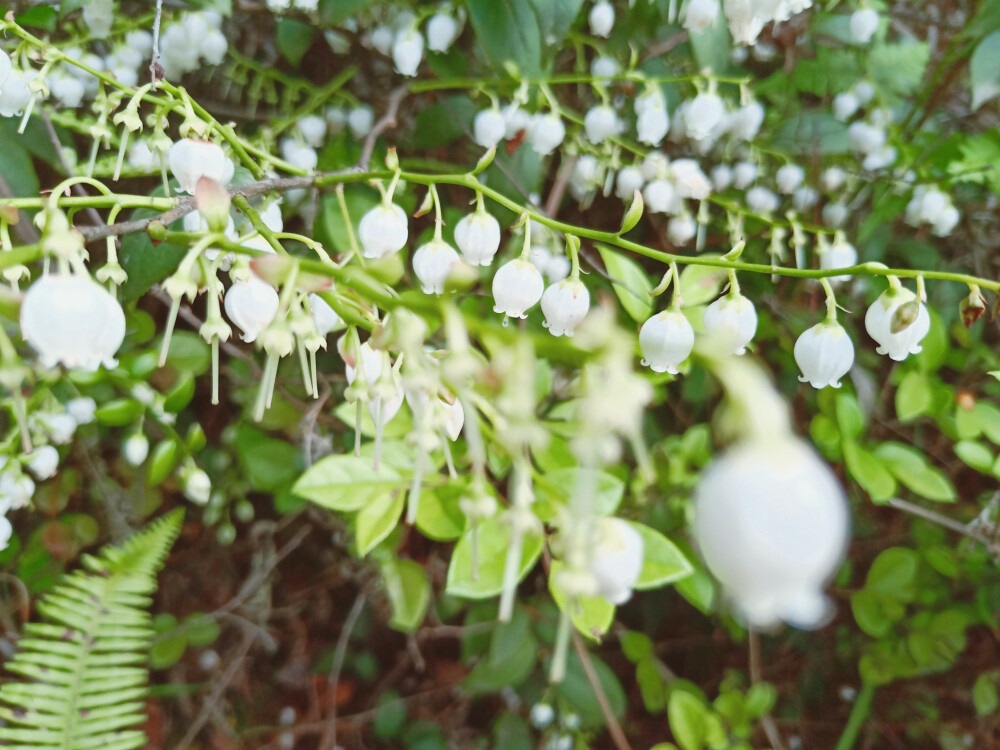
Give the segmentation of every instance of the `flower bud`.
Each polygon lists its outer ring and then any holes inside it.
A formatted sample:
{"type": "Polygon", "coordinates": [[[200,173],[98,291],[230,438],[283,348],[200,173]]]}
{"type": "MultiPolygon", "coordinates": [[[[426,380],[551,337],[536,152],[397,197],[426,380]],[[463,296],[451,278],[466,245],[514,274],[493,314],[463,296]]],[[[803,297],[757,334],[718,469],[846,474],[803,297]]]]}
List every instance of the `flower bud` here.
{"type": "MultiPolygon", "coordinates": [[[[825,270],[850,267],[856,264],[858,259],[857,250],[839,232],[833,243],[819,253],[820,268],[825,270]]],[[[831,282],[842,283],[851,280],[850,274],[828,277],[831,282]]]]}
{"type": "Polygon", "coordinates": [[[126,462],[133,466],[140,466],[146,459],[149,452],[149,442],[143,433],[132,433],[124,442],[122,446],[122,455],[126,462]]]}
{"type": "Polygon", "coordinates": [[[421,283],[422,291],[427,294],[442,294],[445,289],[445,284],[454,264],[460,262],[459,254],[446,242],[440,239],[434,239],[418,248],[413,257],[413,271],[421,283]]]}
{"type": "Polygon", "coordinates": [[[282,156],[285,160],[293,166],[306,171],[311,171],[315,169],[318,163],[318,154],[312,147],[293,138],[286,138],[281,141],[280,148],[282,156]]]}
{"type": "Polygon", "coordinates": [[[307,115],[297,120],[296,127],[306,143],[313,148],[322,148],[327,132],[327,122],[324,118],[317,115],[307,115]]]}
{"type": "Polygon", "coordinates": [[[341,328],[344,324],[342,319],[324,299],[317,294],[311,293],[308,298],[310,311],[314,321],[316,329],[320,336],[326,337],[331,331],[341,328]]]}
{"type": "Polygon", "coordinates": [[[751,162],[738,162],[733,171],[733,183],[736,188],[740,190],[745,190],[756,180],[758,173],[758,169],[757,165],[751,162]]]}
{"type": "Polygon", "coordinates": [[[462,218],[456,225],[454,234],[456,243],[465,261],[471,265],[489,266],[498,250],[501,238],[501,230],[497,219],[485,211],[477,211],[462,218]]]}
{"type": "Polygon", "coordinates": [[[850,92],[843,92],[834,97],[832,105],[835,118],[841,121],[845,121],[851,118],[857,112],[861,105],[856,96],[850,92]]]}
{"type": "Polygon", "coordinates": [[[505,136],[507,125],[506,120],[502,112],[495,107],[479,111],[473,120],[473,133],[474,141],[479,145],[488,149],[497,145],[505,136]]]}
{"type": "Polygon", "coordinates": [[[840,189],[846,181],[847,175],[845,171],[841,168],[836,166],[832,166],[823,171],[820,177],[820,184],[823,190],[827,192],[834,192],[840,189]]]}
{"type": "Polygon", "coordinates": [[[694,218],[687,214],[674,217],[669,221],[667,229],[667,237],[670,243],[676,246],[682,246],[694,239],[697,233],[698,226],[694,218]]]}
{"type": "Polygon", "coordinates": [[[188,500],[196,504],[204,506],[208,503],[211,495],[211,481],[206,472],[196,468],[188,472],[184,477],[182,481],[182,489],[183,493],[188,500]]]}
{"type": "Polygon", "coordinates": [[[588,18],[590,30],[593,35],[605,38],[609,37],[613,29],[615,21],[615,13],[613,5],[606,0],[602,0],[599,2],[595,3],[591,10],[588,18]]]}
{"type": "Polygon", "coordinates": [[[830,606],[822,591],[827,580],[835,573],[846,551],[849,526],[849,512],[846,498],[832,471],[805,442],[793,437],[777,435],[774,440],[742,442],[716,459],[703,472],[694,495],[694,535],[699,552],[749,625],[767,629],[782,620],[799,628],[817,628],[828,619],[830,606]]]}
{"type": "Polygon", "coordinates": [[[886,354],[895,361],[904,361],[909,354],[919,354],[922,350],[920,343],[930,330],[930,318],[925,305],[919,301],[913,292],[904,288],[896,289],[890,288],[879,297],[869,308],[865,317],[865,326],[868,333],[878,344],[876,351],[880,354],[886,354]]]}
{"type": "Polygon", "coordinates": [[[773,213],[779,208],[780,200],[777,195],[767,188],[759,186],[755,186],[746,191],[745,197],[745,201],[748,208],[754,213],[764,215],[773,213]]]}
{"type": "Polygon", "coordinates": [[[541,307],[545,317],[543,324],[555,336],[572,336],[576,327],[588,313],[590,301],[589,293],[585,285],[577,279],[566,279],[552,285],[545,290],[541,298],[541,307]]]}
{"type": "Polygon", "coordinates": [[[494,299],[494,312],[501,313],[508,317],[527,318],[527,310],[539,302],[544,292],[544,282],[541,273],[531,261],[516,258],[500,267],[494,276],[492,287],[494,299]]]}
{"type": "Polygon", "coordinates": [[[862,121],[858,121],[851,124],[848,128],[848,139],[852,149],[863,154],[870,154],[885,146],[886,136],[885,130],[862,121]]]}
{"type": "Polygon", "coordinates": [[[794,358],[802,373],[799,377],[800,382],[809,382],[816,390],[829,386],[840,388],[840,379],[850,371],[854,361],[854,346],[847,332],[836,321],[823,321],[802,333],[794,345],[794,358]]]}
{"type": "Polygon", "coordinates": [[[822,214],[823,223],[827,226],[835,229],[841,227],[846,221],[848,217],[848,207],[842,203],[837,202],[830,203],[823,207],[822,214]]]}
{"type": "Polygon", "coordinates": [[[718,339],[720,349],[738,356],[744,354],[747,346],[755,335],[757,324],[757,315],[754,305],[750,300],[738,293],[734,294],[730,293],[707,306],[704,312],[703,323],[706,333],[718,339]]]}
{"type": "Polygon", "coordinates": [[[618,172],[616,178],[616,196],[625,201],[632,201],[636,190],[642,190],[645,180],[640,167],[632,166],[624,166],[618,172]]]}
{"type": "Polygon", "coordinates": [[[659,146],[669,130],[670,118],[665,108],[647,108],[637,119],[637,137],[640,142],[653,146],[659,146]]]}
{"type": "Polygon", "coordinates": [[[677,213],[683,208],[683,202],[677,195],[673,183],[663,178],[653,180],[646,184],[642,192],[645,207],[652,213],[677,213]]]}
{"type": "Polygon", "coordinates": [[[720,7],[718,0],[689,0],[685,11],[684,26],[692,33],[701,33],[710,25],[714,24],[719,13],[720,7]]]}
{"type": "Polygon", "coordinates": [[[711,170],[711,176],[712,186],[716,192],[723,192],[731,186],[734,178],[733,169],[727,165],[718,165],[711,170]]]}
{"type": "Polygon", "coordinates": [[[200,216],[211,231],[216,232],[224,232],[233,222],[230,216],[231,198],[229,192],[216,181],[208,177],[203,176],[196,182],[195,197],[195,205],[200,216]]]}
{"type": "Polygon", "coordinates": [[[553,708],[548,703],[537,703],[532,706],[529,717],[532,725],[539,730],[543,730],[549,726],[554,719],[555,713],[553,708]]]}
{"type": "Polygon", "coordinates": [[[404,247],[408,238],[408,219],[402,208],[395,204],[383,202],[370,210],[363,216],[359,224],[359,236],[363,249],[363,257],[377,259],[396,253],[404,247]]]}
{"type": "Polygon", "coordinates": [[[24,75],[19,71],[12,71],[0,87],[0,116],[11,117],[21,112],[31,100],[32,92],[24,75]]]}
{"type": "Polygon", "coordinates": [[[751,141],[757,136],[763,123],[765,114],[763,105],[756,101],[752,101],[742,106],[734,113],[730,126],[730,131],[733,137],[746,141],[751,141]]]}
{"type": "Polygon", "coordinates": [[[347,115],[347,125],[353,136],[358,139],[361,139],[368,135],[372,129],[374,124],[374,113],[370,106],[363,104],[352,109],[347,115]]]}
{"type": "Polygon", "coordinates": [[[778,169],[775,175],[776,183],[779,191],[784,194],[792,194],[802,183],[805,177],[804,170],[800,166],[792,164],[786,164],[778,169]]]}
{"type": "Polygon", "coordinates": [[[694,346],[695,336],[693,328],[685,315],[678,310],[667,309],[649,318],[642,326],[639,333],[639,344],[644,358],[640,363],[658,373],[678,374],[678,366],[689,357],[694,346]]]}
{"type": "Polygon", "coordinates": [[[114,16],[114,0],[92,0],[83,6],[83,19],[92,37],[96,39],[104,39],[109,36],[114,16]]]}

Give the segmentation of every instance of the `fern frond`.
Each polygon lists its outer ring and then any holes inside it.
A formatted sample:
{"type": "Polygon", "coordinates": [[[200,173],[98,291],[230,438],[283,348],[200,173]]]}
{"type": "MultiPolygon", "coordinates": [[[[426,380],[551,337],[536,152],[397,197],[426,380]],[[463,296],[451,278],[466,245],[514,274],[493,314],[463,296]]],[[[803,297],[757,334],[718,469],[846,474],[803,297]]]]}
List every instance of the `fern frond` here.
{"type": "Polygon", "coordinates": [[[154,630],[148,609],[157,585],[156,576],[179,532],[183,513],[179,509],[156,521],[121,545],[104,547],[97,556],[84,555],[82,563],[85,570],[66,575],[57,587],[39,602],[38,611],[47,622],[27,624],[16,655],[6,669],[29,679],[0,685],[0,717],[7,725],[0,727],[0,742],[16,750],[130,750],[146,746],[146,736],[134,727],[145,721],[144,700],[148,686],[148,654],[154,630]]]}

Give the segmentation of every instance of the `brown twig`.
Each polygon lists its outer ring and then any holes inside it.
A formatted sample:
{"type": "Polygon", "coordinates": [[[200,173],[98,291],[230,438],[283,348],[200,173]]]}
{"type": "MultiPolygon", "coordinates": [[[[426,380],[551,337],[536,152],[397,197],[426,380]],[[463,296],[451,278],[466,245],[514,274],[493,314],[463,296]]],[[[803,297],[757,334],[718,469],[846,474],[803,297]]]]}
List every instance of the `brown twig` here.
{"type": "Polygon", "coordinates": [[[356,171],[367,171],[375,146],[378,137],[384,132],[396,126],[399,108],[404,98],[409,92],[409,86],[404,85],[393,89],[389,96],[386,110],[382,117],[375,123],[363,142],[361,155],[356,167],[356,171]]]}
{"type": "Polygon", "coordinates": [[[337,698],[340,676],[345,658],[349,639],[367,600],[367,595],[362,591],[357,597],[344,622],[335,650],[332,667],[328,681],[328,693],[330,697],[329,717],[319,745],[320,750],[332,750],[337,747],[337,698]]]}
{"type": "Polygon", "coordinates": [[[919,517],[943,527],[968,537],[984,545],[989,553],[1000,558],[1000,546],[994,540],[971,525],[962,523],[944,515],[898,498],[891,498],[885,503],[889,506],[919,517]]]}
{"type": "Polygon", "coordinates": [[[586,677],[592,688],[598,701],[605,723],[614,744],[618,750],[631,750],[631,747],[616,717],[592,664],[589,653],[578,632],[574,630],[572,636],[574,647],[578,655],[586,677]]]}

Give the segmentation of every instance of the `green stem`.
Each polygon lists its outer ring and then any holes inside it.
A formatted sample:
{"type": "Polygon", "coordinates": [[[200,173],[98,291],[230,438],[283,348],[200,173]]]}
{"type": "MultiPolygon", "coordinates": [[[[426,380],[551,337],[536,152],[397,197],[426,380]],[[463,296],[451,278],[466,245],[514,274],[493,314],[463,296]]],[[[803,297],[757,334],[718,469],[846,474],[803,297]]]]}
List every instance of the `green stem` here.
{"type": "Polygon", "coordinates": [[[876,686],[871,683],[863,683],[862,687],[857,696],[853,707],[835,750],[851,750],[854,746],[861,728],[870,713],[876,686]]]}

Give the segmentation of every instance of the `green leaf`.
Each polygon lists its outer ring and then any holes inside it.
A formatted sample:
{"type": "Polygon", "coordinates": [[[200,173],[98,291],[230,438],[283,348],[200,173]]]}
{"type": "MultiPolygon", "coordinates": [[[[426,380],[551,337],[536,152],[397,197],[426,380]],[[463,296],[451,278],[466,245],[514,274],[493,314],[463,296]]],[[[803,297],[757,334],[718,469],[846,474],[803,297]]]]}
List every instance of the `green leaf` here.
{"type": "Polygon", "coordinates": [[[405,500],[405,493],[401,491],[382,495],[369,503],[358,512],[354,520],[355,541],[360,555],[364,556],[390,534],[396,526],[402,514],[405,500]]]}
{"type": "Polygon", "coordinates": [[[444,98],[443,100],[420,110],[416,118],[413,146],[422,149],[442,147],[462,138],[471,127],[477,108],[469,96],[463,94],[444,98]]]}
{"type": "Polygon", "coordinates": [[[803,154],[816,153],[822,155],[844,154],[850,151],[846,125],[838,120],[831,114],[818,111],[808,111],[786,118],[778,129],[774,141],[774,147],[794,153],[803,154]]]}
{"type": "Polygon", "coordinates": [[[675,689],[670,694],[667,705],[667,715],[670,729],[681,750],[703,750],[721,729],[718,718],[714,716],[710,708],[698,697],[683,689],[675,689]]]}
{"type": "Polygon", "coordinates": [[[1000,31],[996,31],[983,39],[977,46],[971,57],[969,65],[972,93],[972,111],[976,110],[985,102],[1000,94],[1000,31]]]}
{"type": "Polygon", "coordinates": [[[916,580],[919,564],[919,554],[913,550],[900,547],[893,547],[883,551],[874,560],[866,578],[865,589],[878,595],[893,598],[903,602],[911,602],[916,595],[916,580]]]}
{"type": "Polygon", "coordinates": [[[597,516],[613,515],[621,503],[625,489],[625,483],[617,477],[605,472],[575,467],[547,471],[544,475],[546,482],[536,485],[536,502],[535,511],[544,522],[556,517],[556,504],[566,505],[579,485],[581,472],[591,472],[594,476],[592,481],[596,484],[593,511],[597,516]],[[554,495],[549,490],[556,490],[558,494],[554,495]]]}
{"type": "MultiPolygon", "coordinates": [[[[563,682],[557,686],[556,691],[563,699],[567,701],[579,716],[584,727],[602,726],[603,722],[600,704],[577,654],[571,649],[566,661],[566,672],[563,682]]],[[[590,654],[589,658],[594,672],[614,715],[620,718],[624,716],[627,705],[625,693],[615,673],[597,656],[590,654]]]]}
{"type": "Polygon", "coordinates": [[[244,424],[239,426],[235,444],[237,456],[243,473],[254,490],[265,492],[274,492],[292,483],[302,470],[302,457],[298,448],[286,441],[272,438],[261,431],[244,424]]]}
{"type": "Polygon", "coordinates": [[[277,47],[286,60],[294,66],[298,66],[305,54],[311,46],[317,35],[317,30],[313,25],[287,18],[283,18],[278,21],[276,35],[277,47]]]}
{"type": "Polygon", "coordinates": [[[114,426],[124,426],[132,423],[140,417],[144,410],[144,406],[136,399],[128,398],[121,398],[107,402],[96,409],[94,413],[95,418],[99,423],[114,426]]]}
{"type": "Polygon", "coordinates": [[[654,529],[636,522],[627,522],[641,535],[644,543],[643,566],[638,579],[633,587],[637,590],[646,590],[660,587],[684,578],[692,574],[693,568],[691,564],[674,543],[654,529]]]}
{"type": "Polygon", "coordinates": [[[586,637],[595,641],[600,641],[601,637],[608,631],[614,619],[615,607],[604,598],[599,596],[581,596],[571,603],[567,603],[564,593],[557,584],[559,573],[565,566],[561,561],[553,559],[548,576],[549,590],[558,607],[563,611],[569,606],[571,619],[576,628],[586,637]]]}
{"type": "Polygon", "coordinates": [[[370,5],[371,0],[320,0],[319,7],[320,19],[323,26],[330,27],[339,25],[370,5]]]}
{"type": "Polygon", "coordinates": [[[892,442],[883,442],[873,452],[886,463],[898,481],[916,494],[927,499],[940,502],[954,502],[957,496],[954,486],[943,472],[929,465],[921,452],[900,443],[892,442]]]}
{"type": "Polygon", "coordinates": [[[914,370],[907,373],[901,381],[896,393],[895,403],[897,416],[903,422],[911,421],[917,417],[927,413],[931,408],[933,401],[933,393],[929,381],[921,372],[914,370]]]}
{"type": "MultiPolygon", "coordinates": [[[[708,266],[688,265],[680,273],[680,285],[684,307],[693,307],[707,303],[715,299],[719,294],[727,278],[727,272],[723,269],[708,266]]],[[[701,257],[719,257],[718,254],[705,254],[701,257]]]]}
{"type": "Polygon", "coordinates": [[[148,462],[147,473],[147,486],[155,487],[162,483],[174,468],[179,457],[180,449],[178,442],[172,439],[166,439],[156,445],[148,462]]]}
{"type": "Polygon", "coordinates": [[[619,635],[622,650],[626,657],[633,663],[637,663],[654,655],[654,648],[652,640],[648,635],[639,631],[624,631],[619,635]]]}
{"type": "MultiPolygon", "coordinates": [[[[447,577],[446,592],[450,595],[473,599],[490,598],[500,593],[507,552],[510,542],[510,526],[501,516],[479,523],[478,532],[471,528],[465,532],[453,550],[447,577]],[[473,568],[473,536],[478,533],[478,571],[473,568]],[[473,577],[475,571],[479,576],[473,577]]],[[[522,558],[518,581],[522,579],[533,568],[542,552],[543,538],[536,534],[526,534],[523,540],[522,558]]]]}
{"type": "Polygon", "coordinates": [[[990,473],[995,459],[992,450],[987,446],[979,441],[971,440],[962,440],[954,444],[954,450],[957,456],[965,463],[972,468],[983,473],[990,473]]]}
{"type": "MultiPolygon", "coordinates": [[[[39,184],[31,157],[22,141],[18,137],[15,132],[11,132],[6,129],[0,131],[3,135],[3,146],[0,150],[0,173],[6,180],[14,197],[21,197],[38,196],[39,184]]],[[[22,211],[20,221],[30,221],[29,217],[22,211]]]]}
{"type": "Polygon", "coordinates": [[[901,97],[915,93],[921,84],[930,54],[929,45],[925,42],[903,42],[905,43],[877,44],[869,48],[867,55],[868,68],[873,82],[877,90],[889,101],[896,101],[901,97]]]}
{"type": "Polygon", "coordinates": [[[621,250],[598,244],[597,248],[612,281],[614,290],[625,310],[632,319],[641,323],[650,317],[653,309],[652,300],[648,293],[654,287],[638,263],[625,255],[621,250]]]}
{"type": "Polygon", "coordinates": [[[292,487],[294,493],[328,509],[340,511],[356,511],[386,494],[402,489],[409,482],[395,469],[383,461],[376,470],[370,458],[342,454],[325,457],[307,470],[292,487]]]}
{"type": "Polygon", "coordinates": [[[414,560],[401,559],[391,561],[382,566],[382,574],[392,611],[389,623],[392,628],[404,632],[415,632],[423,621],[429,605],[431,592],[430,584],[423,566],[414,560]]]}
{"type": "Polygon", "coordinates": [[[852,441],[844,440],[842,448],[846,465],[851,477],[868,493],[874,502],[878,503],[886,501],[896,493],[897,486],[896,481],[892,474],[881,461],[868,451],[852,441]]]}
{"type": "MultiPolygon", "coordinates": [[[[123,302],[127,303],[135,301],[145,294],[154,285],[159,283],[176,270],[187,251],[187,248],[166,242],[154,246],[146,232],[133,232],[122,237],[119,257],[121,266],[129,276],[121,288],[123,302]]],[[[155,217],[159,212],[150,210],[135,210],[129,218],[134,220],[155,217]]],[[[178,229],[180,222],[175,222],[170,229],[178,229]]]]}
{"type": "Polygon", "coordinates": [[[507,63],[513,63],[522,77],[536,77],[542,74],[542,54],[543,40],[533,2],[529,0],[507,0],[500,2],[493,0],[467,0],[470,22],[489,60],[498,73],[507,74],[507,63]]]}
{"type": "Polygon", "coordinates": [[[644,706],[649,713],[658,713],[666,708],[666,685],[658,667],[653,658],[645,658],[638,663],[636,669],[636,681],[639,686],[644,706]]]}
{"type": "Polygon", "coordinates": [[[695,60],[699,70],[707,69],[717,74],[723,74],[728,69],[731,49],[732,44],[728,26],[720,11],[714,22],[698,32],[689,31],[689,38],[695,60]]]}
{"type": "Polygon", "coordinates": [[[866,419],[857,399],[853,394],[840,392],[836,394],[835,409],[837,424],[842,434],[847,438],[855,438],[863,434],[866,424],[866,419]]]}
{"type": "Polygon", "coordinates": [[[179,373],[189,373],[193,375],[200,375],[205,373],[211,365],[211,350],[208,344],[197,334],[187,331],[174,331],[171,338],[166,361],[167,365],[179,373]]]}
{"type": "Polygon", "coordinates": [[[850,601],[851,607],[855,620],[862,631],[875,638],[882,638],[890,632],[893,624],[898,618],[889,617],[889,613],[893,611],[900,615],[906,612],[901,606],[894,609],[883,607],[883,598],[870,590],[864,589],[853,594],[850,601]]]}
{"type": "Polygon", "coordinates": [[[466,482],[450,482],[436,487],[426,488],[421,492],[416,521],[416,526],[425,536],[436,541],[451,541],[460,538],[466,524],[465,517],[459,506],[460,499],[468,490],[466,482]]]}
{"type": "Polygon", "coordinates": [[[972,697],[977,714],[982,715],[992,714],[1000,704],[1000,697],[998,694],[995,675],[989,674],[980,674],[977,678],[972,689],[972,697]]]}
{"type": "Polygon", "coordinates": [[[490,648],[486,657],[477,664],[463,682],[463,688],[473,695],[496,692],[506,687],[519,685],[527,679],[536,666],[538,647],[537,640],[531,630],[529,617],[519,608],[515,608],[511,622],[499,624],[490,639],[490,648]]]}

